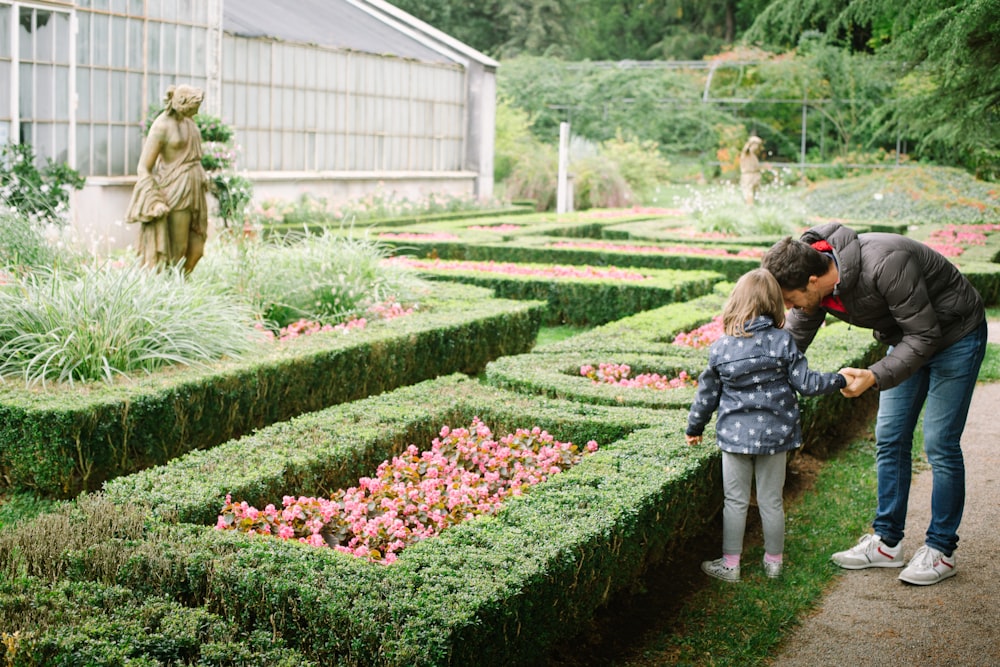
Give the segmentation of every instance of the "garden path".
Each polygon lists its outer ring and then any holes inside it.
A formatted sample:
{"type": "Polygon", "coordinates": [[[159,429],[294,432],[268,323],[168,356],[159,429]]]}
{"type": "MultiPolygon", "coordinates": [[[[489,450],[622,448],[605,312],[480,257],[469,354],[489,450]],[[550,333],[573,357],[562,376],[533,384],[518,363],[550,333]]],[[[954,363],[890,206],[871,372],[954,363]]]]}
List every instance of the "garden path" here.
{"type": "MultiPolygon", "coordinates": [[[[824,596],[817,610],[788,635],[772,664],[776,667],[872,666],[930,664],[977,667],[1000,667],[1000,504],[1000,435],[997,430],[995,412],[1000,404],[1000,381],[976,387],[963,441],[967,473],[967,499],[960,532],[957,575],[933,586],[912,586],[898,581],[898,569],[874,569],[844,572],[824,596]]],[[[928,468],[915,477],[911,491],[904,547],[908,557],[919,547],[930,515],[931,473],[928,468]]],[[[1000,322],[990,322],[990,343],[1000,343],[1000,322]]]]}

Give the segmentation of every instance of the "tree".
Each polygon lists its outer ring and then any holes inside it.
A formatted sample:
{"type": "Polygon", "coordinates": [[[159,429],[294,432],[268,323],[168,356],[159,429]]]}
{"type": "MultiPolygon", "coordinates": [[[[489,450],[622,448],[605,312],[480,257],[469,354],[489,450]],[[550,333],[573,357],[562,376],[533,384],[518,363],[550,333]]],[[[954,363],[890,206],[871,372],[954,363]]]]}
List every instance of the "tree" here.
{"type": "Polygon", "coordinates": [[[874,113],[869,126],[875,140],[901,135],[913,141],[917,154],[953,163],[957,160],[983,177],[997,177],[1000,163],[1000,40],[1000,0],[772,0],[745,34],[745,39],[779,47],[795,46],[804,31],[815,28],[824,32],[828,43],[875,52],[885,67],[894,69],[898,77],[893,97],[874,113]]]}

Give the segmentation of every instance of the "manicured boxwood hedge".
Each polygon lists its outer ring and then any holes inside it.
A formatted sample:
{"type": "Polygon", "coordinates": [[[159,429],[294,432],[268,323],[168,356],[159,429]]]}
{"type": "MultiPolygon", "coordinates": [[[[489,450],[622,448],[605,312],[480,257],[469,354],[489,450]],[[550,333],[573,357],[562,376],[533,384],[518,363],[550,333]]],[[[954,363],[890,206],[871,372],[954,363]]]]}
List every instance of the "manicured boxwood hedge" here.
{"type": "Polygon", "coordinates": [[[709,271],[682,271],[647,269],[632,269],[645,277],[641,280],[627,280],[612,278],[553,278],[542,276],[518,275],[476,270],[473,264],[468,269],[456,268],[421,268],[419,273],[436,281],[452,281],[492,288],[497,297],[512,299],[528,299],[545,300],[548,304],[546,324],[594,325],[606,323],[639,312],[675,302],[686,301],[710,292],[714,284],[724,279],[720,274],[709,271]]]}
{"type": "Polygon", "coordinates": [[[720,483],[717,451],[712,447],[691,448],[682,443],[683,412],[609,408],[526,397],[490,388],[467,378],[452,376],[344,405],[263,430],[242,440],[186,455],[173,464],[111,481],[105,495],[89,496],[0,535],[0,573],[32,578],[38,588],[62,581],[125,587],[148,600],[169,598],[223,617],[244,634],[265,630],[318,664],[372,665],[529,664],[541,662],[553,642],[572,636],[595,609],[671,548],[680,545],[718,509],[720,483]],[[412,435],[430,431],[435,417],[449,417],[452,424],[467,423],[477,414],[497,431],[540,425],[561,440],[597,439],[603,448],[580,464],[506,504],[498,515],[470,521],[406,549],[396,563],[383,567],[329,550],[216,530],[187,521],[212,522],[226,490],[249,494],[249,502],[273,501],[284,492],[317,493],[372,471],[372,462],[402,448],[412,435]]]}
{"type": "Polygon", "coordinates": [[[301,414],[456,371],[476,373],[491,359],[531,349],[544,314],[544,303],[493,299],[487,290],[439,283],[422,312],[341,335],[337,332],[314,335],[272,346],[257,358],[221,362],[209,367],[177,369],[109,386],[103,385],[27,389],[9,383],[0,388],[0,473],[11,487],[25,487],[58,497],[71,497],[82,489],[94,489],[107,479],[168,461],[189,450],[209,447],[253,430],[301,414]]]}
{"type": "MultiPolygon", "coordinates": [[[[502,357],[486,365],[485,380],[492,385],[516,391],[597,404],[688,409],[696,391],[688,387],[668,390],[633,389],[598,383],[580,375],[581,365],[598,366],[602,363],[629,364],[632,377],[645,372],[675,378],[681,370],[696,378],[707,365],[707,349],[683,348],[672,344],[677,322],[700,324],[711,318],[712,304],[718,304],[718,296],[701,298],[697,304],[676,304],[621,320],[549,346],[535,348],[531,353],[502,357]]],[[[852,327],[832,319],[819,331],[808,353],[811,368],[831,372],[846,366],[866,367],[883,355],[885,348],[874,340],[869,330],[852,327]]],[[[837,394],[800,398],[805,447],[818,455],[825,453],[832,435],[845,425],[853,424],[852,412],[864,413],[861,405],[871,402],[871,398],[848,400],[837,394]]]]}

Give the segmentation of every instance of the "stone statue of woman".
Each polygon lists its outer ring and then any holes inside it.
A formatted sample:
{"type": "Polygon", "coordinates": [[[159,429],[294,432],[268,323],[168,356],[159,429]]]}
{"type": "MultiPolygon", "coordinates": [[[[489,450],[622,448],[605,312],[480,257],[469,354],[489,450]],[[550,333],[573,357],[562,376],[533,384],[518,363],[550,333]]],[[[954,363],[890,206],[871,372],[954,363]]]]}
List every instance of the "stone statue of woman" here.
{"type": "Polygon", "coordinates": [[[208,223],[206,194],[208,185],[208,177],[201,163],[202,154],[200,132],[193,119],[203,100],[203,90],[187,85],[176,85],[166,91],[165,108],[153,121],[143,147],[137,170],[138,178],[126,215],[126,222],[141,223],[138,252],[145,265],[151,268],[178,264],[183,260],[183,270],[189,274],[203,255],[208,223]]]}
{"type": "Polygon", "coordinates": [[[741,151],[739,162],[741,173],[740,184],[745,203],[752,207],[761,182],[760,163],[758,157],[763,147],[763,140],[755,135],[751,135],[741,151]]]}

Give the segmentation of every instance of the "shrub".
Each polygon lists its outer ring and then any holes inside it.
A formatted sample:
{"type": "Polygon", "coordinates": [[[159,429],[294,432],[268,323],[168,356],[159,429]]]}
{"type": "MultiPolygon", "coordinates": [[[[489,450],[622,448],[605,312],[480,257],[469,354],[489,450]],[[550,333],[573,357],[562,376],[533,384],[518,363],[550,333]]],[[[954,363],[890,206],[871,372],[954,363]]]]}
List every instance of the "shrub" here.
{"type": "Polygon", "coordinates": [[[293,237],[236,243],[206,257],[199,266],[199,272],[191,275],[194,281],[222,285],[231,294],[250,306],[260,318],[279,329],[303,318],[332,325],[363,314],[368,306],[395,298],[400,301],[412,299],[415,291],[421,284],[413,272],[401,267],[383,264],[382,260],[390,254],[388,247],[378,241],[324,232],[320,234],[300,234],[293,237]]]}
{"type": "Polygon", "coordinates": [[[48,222],[63,225],[67,222],[66,214],[68,210],[69,200],[68,188],[80,190],[86,180],[66,164],[47,159],[44,167],[39,169],[33,148],[26,144],[5,144],[0,149],[0,202],[36,223],[48,222]]]}
{"type": "Polygon", "coordinates": [[[0,267],[15,268],[30,268],[51,265],[56,255],[54,249],[47,243],[40,226],[15,210],[0,210],[0,267]]]}
{"type": "Polygon", "coordinates": [[[150,372],[168,365],[205,363],[226,356],[239,356],[253,347],[252,313],[243,305],[227,298],[208,284],[187,281],[178,267],[154,273],[136,263],[119,268],[108,264],[83,266],[78,272],[45,268],[19,277],[16,282],[0,292],[0,377],[20,376],[28,384],[53,380],[63,382],[106,380],[140,371],[150,372]]]}

